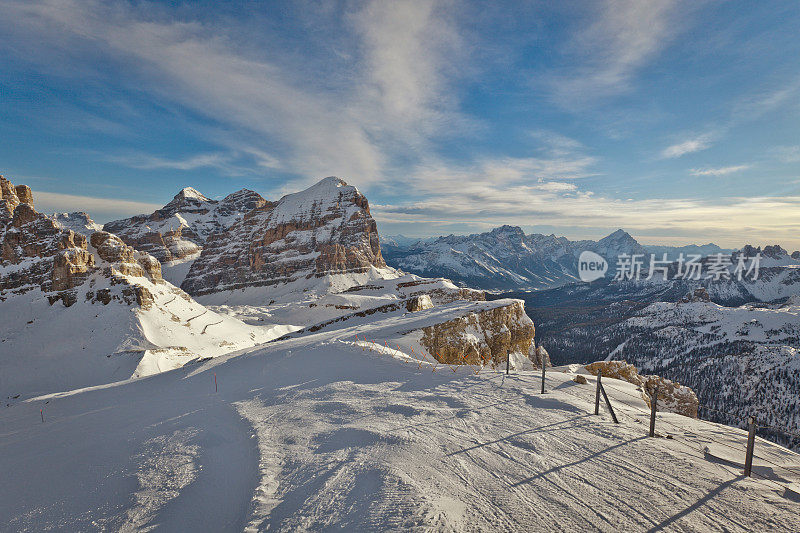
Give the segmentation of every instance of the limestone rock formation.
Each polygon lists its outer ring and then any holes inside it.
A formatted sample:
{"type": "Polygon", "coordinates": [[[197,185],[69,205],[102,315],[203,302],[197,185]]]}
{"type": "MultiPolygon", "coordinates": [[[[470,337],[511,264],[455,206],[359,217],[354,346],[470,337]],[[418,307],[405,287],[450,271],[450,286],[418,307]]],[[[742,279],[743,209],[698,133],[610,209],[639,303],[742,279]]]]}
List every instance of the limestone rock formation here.
{"type": "Polygon", "coordinates": [[[497,365],[505,362],[509,353],[530,354],[535,332],[534,324],[524,311],[523,302],[518,300],[498,300],[491,306],[481,306],[456,318],[422,328],[421,345],[440,362],[497,365]]]}
{"type": "Polygon", "coordinates": [[[149,253],[162,262],[179,261],[198,255],[206,241],[212,234],[223,232],[247,213],[266,204],[266,200],[256,192],[245,189],[232,193],[220,201],[209,199],[191,187],[182,189],[167,205],[149,215],[140,215],[107,223],[103,228],[105,231],[116,234],[127,244],[140,251],[149,253]]]}
{"type": "MultiPolygon", "coordinates": [[[[126,276],[141,277],[156,283],[161,281],[160,263],[152,257],[134,250],[114,235],[104,232],[93,233],[87,243],[87,236],[64,228],[54,219],[37,212],[33,206],[33,196],[29,187],[22,185],[14,186],[4,178],[0,177],[0,264],[0,300],[8,296],[38,289],[46,294],[51,304],[60,301],[69,306],[76,302],[75,289],[84,284],[91,275],[96,272],[112,284],[125,286],[120,289],[118,298],[129,304],[135,302],[147,307],[149,301],[144,288],[128,281],[126,276]]],[[[107,304],[111,298],[111,291],[107,291],[109,297],[106,302],[106,292],[92,291],[92,300],[107,304]]]]}
{"type": "Polygon", "coordinates": [[[372,267],[386,268],[381,255],[376,224],[370,213],[367,199],[354,187],[335,177],[328,177],[303,192],[288,195],[274,203],[267,203],[251,212],[223,233],[216,234],[209,238],[201,255],[193,264],[181,287],[190,294],[197,295],[256,286],[266,286],[335,274],[361,273],[369,271],[372,267]]]}
{"type": "Polygon", "coordinates": [[[51,220],[35,211],[33,204],[33,197],[29,187],[22,185],[15,186],[0,175],[0,244],[2,248],[0,254],[0,291],[5,294],[26,292],[38,288],[45,292],[69,290],[82,283],[94,265],[94,257],[87,249],[86,237],[68,230],[63,230],[51,220]]]}
{"type": "Polygon", "coordinates": [[[623,380],[640,387],[642,396],[646,403],[650,406],[650,395],[657,385],[658,387],[658,397],[657,406],[660,410],[672,412],[694,418],[698,417],[699,402],[696,395],[692,389],[656,375],[640,375],[634,366],[624,361],[598,361],[585,366],[585,369],[595,376],[600,371],[603,377],[623,380]]]}
{"type": "Polygon", "coordinates": [[[531,354],[529,357],[533,363],[535,368],[542,368],[542,366],[548,367],[552,366],[549,354],[543,346],[539,345],[540,346],[532,346],[531,354]]]}

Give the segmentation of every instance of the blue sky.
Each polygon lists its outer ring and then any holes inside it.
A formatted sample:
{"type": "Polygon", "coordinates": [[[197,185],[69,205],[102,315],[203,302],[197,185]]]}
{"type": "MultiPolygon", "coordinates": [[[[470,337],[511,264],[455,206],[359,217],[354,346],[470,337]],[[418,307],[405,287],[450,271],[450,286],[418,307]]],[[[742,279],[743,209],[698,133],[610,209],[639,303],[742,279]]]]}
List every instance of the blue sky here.
{"type": "Polygon", "coordinates": [[[88,210],[99,222],[153,210],[186,185],[215,198],[246,186],[273,200],[330,175],[339,175],[366,193],[382,233],[417,236],[482,231],[501,224],[521,225],[525,230],[595,239],[621,226],[645,243],[715,242],[726,247],[777,242],[795,250],[800,244],[800,3],[727,1],[465,2],[446,0],[347,2],[157,2],[52,0],[45,2],[0,0],[0,172],[15,182],[32,185],[40,210],[88,210]]]}

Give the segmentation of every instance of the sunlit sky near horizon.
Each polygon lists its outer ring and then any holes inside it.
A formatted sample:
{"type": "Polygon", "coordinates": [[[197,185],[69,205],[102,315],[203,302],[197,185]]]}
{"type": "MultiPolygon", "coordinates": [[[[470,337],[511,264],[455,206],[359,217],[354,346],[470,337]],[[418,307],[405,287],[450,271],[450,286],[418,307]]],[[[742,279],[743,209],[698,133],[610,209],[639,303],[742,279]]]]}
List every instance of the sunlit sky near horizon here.
{"type": "Polygon", "coordinates": [[[504,224],[576,238],[598,238],[622,227],[644,243],[684,244],[713,242],[726,247],[778,243],[795,250],[800,243],[800,2],[690,1],[504,2],[418,1],[268,2],[0,1],[0,172],[14,182],[31,185],[41,211],[85,210],[100,222],[157,209],[188,185],[215,199],[246,186],[273,200],[335,174],[367,194],[381,233],[415,236],[479,232],[504,224]]]}

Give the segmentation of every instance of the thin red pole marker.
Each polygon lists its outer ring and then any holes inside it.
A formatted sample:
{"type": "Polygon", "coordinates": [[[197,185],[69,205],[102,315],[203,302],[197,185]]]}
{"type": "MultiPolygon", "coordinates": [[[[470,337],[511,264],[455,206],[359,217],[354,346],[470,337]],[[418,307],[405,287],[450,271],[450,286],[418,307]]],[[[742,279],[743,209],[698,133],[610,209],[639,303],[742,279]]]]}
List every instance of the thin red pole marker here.
{"type": "MultiPolygon", "coordinates": [[[[448,363],[445,364],[448,364],[455,374],[457,369],[448,363]]],[[[436,353],[439,358],[441,358],[440,353],[439,355],[437,351],[436,353]]]]}
{"type": "Polygon", "coordinates": [[[43,409],[40,409],[41,420],[43,424],[44,422],[43,413],[43,409]]]}
{"type": "Polygon", "coordinates": [[[216,375],[214,372],[214,380],[215,388],[215,392],[218,392],[218,389],[216,375]]]}
{"type": "MultiPolygon", "coordinates": [[[[402,353],[402,351],[399,346],[400,345],[396,345],[398,350],[398,351],[402,353]]],[[[404,358],[403,361],[407,364],[409,362],[407,358],[404,358]]]]}

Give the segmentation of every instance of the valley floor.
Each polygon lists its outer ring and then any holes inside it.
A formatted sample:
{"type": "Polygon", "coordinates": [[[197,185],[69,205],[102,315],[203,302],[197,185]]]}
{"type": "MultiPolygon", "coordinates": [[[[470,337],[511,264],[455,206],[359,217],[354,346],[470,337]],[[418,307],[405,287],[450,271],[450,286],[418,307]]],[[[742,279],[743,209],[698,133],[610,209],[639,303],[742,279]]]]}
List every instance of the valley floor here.
{"type": "Polygon", "coordinates": [[[672,438],[647,439],[647,409],[632,385],[612,380],[605,382],[622,423],[615,425],[604,412],[593,417],[594,385],[573,383],[571,373],[549,372],[546,395],[539,395],[539,373],[515,371],[509,376],[488,369],[475,376],[466,366],[455,371],[441,364],[436,372],[398,353],[382,354],[354,341],[358,327],[268,344],[239,356],[226,356],[148,378],[26,401],[0,409],[0,531],[85,530],[246,531],[349,530],[521,531],[800,530],[799,504],[791,487],[800,479],[800,455],[758,439],[755,479],[740,475],[746,435],[738,430],[660,412],[657,431],[672,438]]]}

